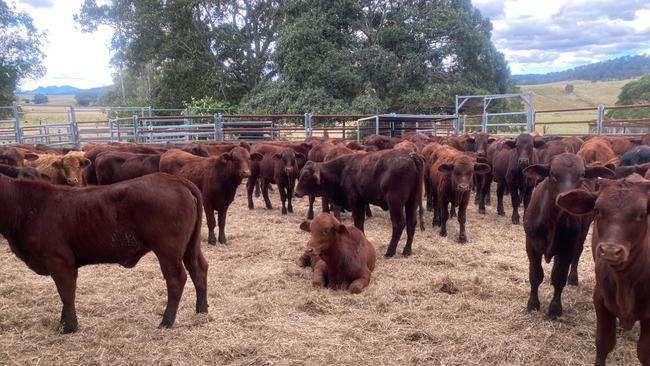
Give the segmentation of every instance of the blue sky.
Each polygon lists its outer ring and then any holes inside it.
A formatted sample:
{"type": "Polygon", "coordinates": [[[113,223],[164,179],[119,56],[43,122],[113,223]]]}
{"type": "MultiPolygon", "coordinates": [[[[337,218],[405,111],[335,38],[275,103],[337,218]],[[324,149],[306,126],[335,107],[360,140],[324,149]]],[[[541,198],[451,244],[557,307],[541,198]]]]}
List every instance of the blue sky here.
{"type": "MultiPolygon", "coordinates": [[[[631,54],[650,53],[650,0],[473,0],[473,4],[492,20],[494,28],[492,38],[497,48],[505,55],[513,74],[551,72],[631,54]]],[[[112,84],[109,47],[112,31],[107,27],[100,27],[97,32],[90,34],[81,33],[72,17],[79,9],[84,0],[14,0],[18,9],[30,14],[38,28],[48,32],[48,42],[45,47],[47,75],[39,80],[27,80],[20,85],[21,89],[32,89],[38,86],[66,85],[87,88],[112,84]]],[[[99,4],[109,0],[98,0],[99,4]]]]}

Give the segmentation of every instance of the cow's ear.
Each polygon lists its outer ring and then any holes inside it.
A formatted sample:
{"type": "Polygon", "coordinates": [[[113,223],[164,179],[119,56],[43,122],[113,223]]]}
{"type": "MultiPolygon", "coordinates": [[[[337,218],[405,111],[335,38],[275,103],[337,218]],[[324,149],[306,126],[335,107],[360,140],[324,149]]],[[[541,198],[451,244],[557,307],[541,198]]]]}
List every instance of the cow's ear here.
{"type": "Polygon", "coordinates": [[[533,144],[534,148],[541,148],[545,146],[545,142],[542,140],[534,140],[533,144]]]}
{"type": "Polygon", "coordinates": [[[599,166],[586,166],[585,169],[585,178],[589,179],[600,178],[614,178],[616,174],[615,174],[613,170],[607,167],[599,166]]]}
{"type": "Polygon", "coordinates": [[[490,166],[488,164],[482,163],[476,163],[474,166],[474,172],[477,174],[486,174],[490,172],[491,170],[490,166]]]}
{"type": "Polygon", "coordinates": [[[466,142],[473,143],[475,143],[475,138],[473,137],[467,137],[466,142]]]}
{"type": "Polygon", "coordinates": [[[251,160],[254,161],[261,161],[263,159],[263,155],[259,153],[254,153],[250,155],[251,160]]]}
{"type": "Polygon", "coordinates": [[[280,160],[282,159],[282,155],[281,153],[277,153],[273,155],[273,159],[280,160]]]}
{"type": "Polygon", "coordinates": [[[60,159],[53,161],[51,165],[51,166],[58,169],[62,169],[64,166],[63,161],[60,159]]]}
{"type": "Polygon", "coordinates": [[[228,152],[221,154],[219,157],[227,161],[229,161],[233,160],[233,157],[231,152],[228,152]]]}
{"type": "Polygon", "coordinates": [[[581,216],[589,214],[593,211],[597,197],[597,194],[580,189],[576,189],[558,195],[556,202],[557,206],[563,209],[573,216],[581,216]]]}
{"type": "Polygon", "coordinates": [[[488,140],[488,144],[490,144],[494,142],[495,140],[496,142],[496,138],[494,137],[489,137],[488,140]]]}
{"type": "Polygon", "coordinates": [[[507,140],[503,142],[504,145],[509,148],[515,148],[516,146],[516,141],[512,140],[507,140]]]}
{"type": "Polygon", "coordinates": [[[79,166],[82,168],[88,168],[86,167],[90,166],[91,162],[90,160],[86,158],[83,158],[79,160],[79,166]]]}
{"type": "Polygon", "coordinates": [[[304,220],[300,225],[300,229],[306,232],[311,232],[310,226],[311,222],[311,220],[304,220]]]}
{"type": "Polygon", "coordinates": [[[339,235],[343,235],[348,233],[347,227],[343,224],[339,224],[337,228],[337,232],[339,235]]]}
{"type": "Polygon", "coordinates": [[[34,161],[38,159],[40,157],[36,154],[32,153],[27,153],[24,155],[24,159],[30,161],[34,161]]]}
{"type": "Polygon", "coordinates": [[[306,156],[303,154],[298,152],[298,153],[295,154],[296,159],[302,159],[306,156]]]}
{"type": "Polygon", "coordinates": [[[455,165],[448,163],[444,163],[446,164],[442,164],[438,167],[438,171],[443,172],[450,172],[453,170],[454,166],[455,165]]]}
{"type": "Polygon", "coordinates": [[[542,179],[546,178],[549,174],[549,164],[536,164],[529,166],[523,170],[523,174],[531,178],[538,179],[542,179]]]}

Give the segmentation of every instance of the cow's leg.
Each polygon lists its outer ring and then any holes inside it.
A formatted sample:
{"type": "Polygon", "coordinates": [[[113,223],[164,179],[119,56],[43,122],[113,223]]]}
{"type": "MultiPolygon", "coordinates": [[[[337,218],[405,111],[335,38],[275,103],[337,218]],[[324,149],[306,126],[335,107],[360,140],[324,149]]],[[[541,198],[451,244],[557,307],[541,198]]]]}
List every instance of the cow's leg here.
{"type": "Polygon", "coordinates": [[[218,211],[218,220],[219,232],[218,239],[219,243],[224,244],[226,244],[226,240],[225,229],[227,214],[228,208],[227,206],[218,211]]]}
{"type": "Polygon", "coordinates": [[[170,328],[174,323],[177,311],[185,284],[187,279],[187,275],[179,258],[170,257],[156,253],[158,257],[161,269],[167,285],[168,300],[159,328],[170,328]]]}
{"type": "Polygon", "coordinates": [[[315,196],[313,195],[309,195],[309,205],[308,209],[307,218],[308,219],[310,220],[314,218],[314,210],[313,208],[315,200],[315,196]]]}
{"type": "Polygon", "coordinates": [[[350,293],[357,294],[361,292],[366,287],[367,287],[370,281],[370,277],[369,275],[361,277],[355,280],[349,285],[348,289],[350,293]]]}
{"type": "MultiPolygon", "coordinates": [[[[597,290],[594,293],[593,299],[596,315],[596,355],[595,366],[605,366],[607,355],[614,349],[616,342],[616,316],[613,314],[605,307],[604,300],[597,290]]],[[[646,323],[646,330],[649,324],[647,322],[642,322],[642,327],[641,331],[643,332],[643,323],[646,323]]],[[[641,336],[638,341],[641,342],[641,336]]]]}
{"type": "Polygon", "coordinates": [[[543,281],[544,273],[542,265],[542,255],[536,252],[530,238],[527,235],[526,242],[526,248],[529,264],[529,271],[530,293],[526,311],[539,311],[540,305],[538,290],[540,285],[543,281]]]}
{"type": "Polygon", "coordinates": [[[255,183],[255,197],[260,197],[261,192],[260,185],[259,181],[256,178],[255,183]]]}
{"type": "Polygon", "coordinates": [[[352,206],[352,213],[354,224],[354,226],[358,228],[359,230],[364,231],[365,215],[364,208],[363,210],[364,205],[362,204],[355,204],[353,205],[352,206]]]}
{"type": "Polygon", "coordinates": [[[640,336],[637,345],[637,355],[641,365],[646,366],[650,365],[650,320],[641,320],[640,332],[640,336]]]}
{"type": "Polygon", "coordinates": [[[209,233],[208,234],[208,244],[216,245],[217,239],[215,233],[215,228],[217,224],[215,218],[215,214],[214,209],[212,205],[208,200],[204,199],[203,202],[204,210],[208,228],[209,233]]]}
{"type": "Polygon", "coordinates": [[[474,183],[473,192],[474,190],[475,194],[474,204],[477,205],[480,203],[480,193],[482,185],[482,176],[480,175],[474,175],[473,177],[474,183]]]}
{"type": "Polygon", "coordinates": [[[265,203],[266,208],[270,210],[271,209],[273,208],[268,194],[269,185],[266,179],[262,179],[261,182],[261,187],[262,193],[265,203]]]}
{"type": "Polygon", "coordinates": [[[406,225],[404,214],[404,205],[396,201],[398,200],[392,200],[389,198],[387,198],[388,203],[390,215],[392,226],[392,233],[390,241],[386,252],[384,257],[391,257],[395,255],[397,246],[400,238],[403,232],[406,225]]]}
{"type": "Polygon", "coordinates": [[[440,229],[439,235],[443,237],[447,237],[447,229],[446,225],[449,218],[449,211],[448,206],[449,202],[447,202],[444,198],[438,197],[438,202],[439,200],[438,206],[440,217],[439,219],[440,229]]]}
{"type": "Polygon", "coordinates": [[[293,213],[292,199],[293,199],[294,184],[295,183],[291,182],[290,183],[286,188],[286,196],[288,204],[287,205],[287,210],[289,213],[293,213]]]}
{"type": "Polygon", "coordinates": [[[532,194],[533,186],[524,185],[523,196],[524,214],[526,210],[530,201],[532,194]]]}
{"type": "Polygon", "coordinates": [[[424,184],[424,189],[426,200],[426,207],[427,211],[433,211],[434,206],[432,193],[429,180],[427,177],[428,175],[429,174],[425,173],[424,184]]]}
{"type": "Polygon", "coordinates": [[[62,333],[71,333],[77,331],[78,327],[78,323],[75,306],[75,296],[76,288],[77,270],[73,265],[69,265],[64,263],[58,259],[55,258],[47,262],[46,266],[55,283],[63,305],[60,320],[63,326],[62,333]]]}
{"type": "Polygon", "coordinates": [[[485,176],[484,181],[485,184],[484,189],[485,195],[484,193],[485,199],[485,204],[487,205],[491,205],[491,189],[493,174],[489,174],[485,176]]]}
{"type": "Polygon", "coordinates": [[[403,250],[403,255],[407,256],[411,255],[412,251],[412,244],[414,239],[414,235],[416,230],[418,216],[417,215],[418,210],[420,202],[417,201],[416,197],[412,197],[407,201],[405,205],[406,225],[407,239],[406,244],[403,250]]]}
{"type": "Polygon", "coordinates": [[[315,287],[327,287],[327,264],[323,260],[319,260],[313,265],[312,280],[312,285],[315,287]]]}
{"type": "Polygon", "coordinates": [[[488,181],[489,177],[487,175],[479,176],[480,180],[479,179],[480,185],[478,188],[477,195],[479,198],[479,207],[478,212],[483,215],[486,214],[486,200],[489,196],[489,190],[488,181]]]}
{"type": "Polygon", "coordinates": [[[511,196],[512,208],[512,216],[511,218],[512,224],[518,225],[520,221],[520,217],[518,211],[521,202],[520,201],[519,190],[515,187],[513,187],[510,192],[511,196]]]}
{"type": "Polygon", "coordinates": [[[576,245],[574,253],[568,278],[568,285],[574,286],[578,286],[579,283],[578,268],[579,261],[584,247],[584,243],[579,243],[581,244],[576,245]]]}
{"type": "Polygon", "coordinates": [[[278,189],[281,201],[281,213],[286,216],[287,212],[286,204],[287,198],[287,193],[286,191],[287,187],[285,187],[281,184],[278,184],[278,189]]]}
{"type": "Polygon", "coordinates": [[[505,216],[504,204],[503,203],[503,198],[505,191],[506,187],[504,183],[500,182],[497,182],[497,214],[501,216],[505,216]]]}
{"type": "Polygon", "coordinates": [[[436,190],[432,189],[431,193],[433,204],[433,211],[432,226],[435,227],[440,225],[440,216],[441,208],[439,204],[436,190]]]}
{"type": "Polygon", "coordinates": [[[258,179],[252,175],[248,178],[246,185],[247,190],[248,208],[250,209],[254,209],[253,195],[253,191],[255,188],[259,188],[259,184],[257,183],[258,179]]]}
{"type": "Polygon", "coordinates": [[[462,197],[458,209],[458,213],[459,231],[458,242],[462,244],[467,242],[466,231],[466,212],[470,197],[470,192],[466,192],[462,197]]]}
{"type": "Polygon", "coordinates": [[[365,211],[366,217],[371,218],[373,216],[372,213],[371,209],[369,204],[368,203],[365,207],[365,211]]]}
{"type": "Polygon", "coordinates": [[[323,212],[328,213],[330,212],[330,208],[329,199],[325,196],[327,195],[323,195],[321,199],[322,211],[323,212]]]}
{"type": "Polygon", "coordinates": [[[188,247],[183,258],[183,262],[195,287],[196,293],[196,313],[208,313],[207,292],[207,278],[208,264],[199,248],[188,247]]]}
{"type": "Polygon", "coordinates": [[[341,207],[337,205],[333,205],[333,213],[336,219],[340,221],[341,219],[341,207]]]}
{"type": "Polygon", "coordinates": [[[549,306],[548,313],[549,317],[554,318],[561,316],[563,310],[562,308],[561,297],[563,290],[566,285],[568,273],[571,262],[571,254],[564,251],[555,256],[551,277],[551,281],[554,288],[554,294],[549,306]]]}
{"type": "Polygon", "coordinates": [[[456,204],[452,201],[450,205],[449,212],[449,218],[453,218],[456,217],[456,204]]]}

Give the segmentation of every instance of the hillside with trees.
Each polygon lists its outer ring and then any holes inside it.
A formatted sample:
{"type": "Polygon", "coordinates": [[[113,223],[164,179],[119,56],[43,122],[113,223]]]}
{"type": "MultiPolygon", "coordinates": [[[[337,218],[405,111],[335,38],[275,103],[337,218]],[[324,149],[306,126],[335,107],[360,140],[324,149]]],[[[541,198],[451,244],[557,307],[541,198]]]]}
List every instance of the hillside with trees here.
{"type": "MultiPolygon", "coordinates": [[[[623,86],[617,100],[616,105],[646,105],[650,104],[650,72],[640,79],[632,81],[623,86]]],[[[650,117],[650,108],[638,108],[628,109],[612,110],[607,113],[607,117],[615,119],[646,118],[650,117]]]]}
{"type": "Polygon", "coordinates": [[[514,89],[506,61],[490,41],[492,25],[468,0],[429,2],[410,0],[342,0],[338,1],[314,0],[200,0],[189,2],[114,0],[100,6],[94,0],[86,0],[75,18],[85,32],[93,32],[100,24],[114,28],[113,49],[114,87],[100,97],[97,103],[177,107],[194,99],[211,98],[244,111],[259,112],[437,112],[450,110],[456,94],[483,93],[503,93],[514,89]]]}
{"type": "Polygon", "coordinates": [[[626,56],[601,62],[585,65],[559,72],[554,72],[546,74],[530,74],[514,75],[517,85],[529,85],[550,83],[573,80],[601,81],[622,80],[638,77],[650,72],[650,56],[640,55],[626,56]]]}

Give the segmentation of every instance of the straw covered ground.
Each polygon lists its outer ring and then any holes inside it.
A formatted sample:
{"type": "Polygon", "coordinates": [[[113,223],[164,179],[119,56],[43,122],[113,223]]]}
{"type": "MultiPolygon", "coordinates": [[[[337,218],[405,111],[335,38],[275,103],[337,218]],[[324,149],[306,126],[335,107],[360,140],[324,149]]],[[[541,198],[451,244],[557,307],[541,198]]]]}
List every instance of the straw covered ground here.
{"type": "MultiPolygon", "coordinates": [[[[242,186],[228,216],[227,230],[228,246],[202,247],[209,264],[209,315],[194,314],[195,290],[188,279],[174,329],[157,330],[166,300],[165,285],[155,257],[150,253],[132,270],[113,265],[83,267],[79,272],[76,306],[81,327],[75,335],[60,335],[57,328],[61,305],[52,279],[34,274],[11,253],[5,240],[0,240],[0,364],[139,364],[308,365],[585,365],[593,363],[595,319],[590,293],[594,284],[593,263],[586,249],[580,264],[580,287],[568,287],[564,294],[564,317],[551,321],[544,315],[553,292],[549,282],[550,265],[544,265],[546,276],[540,292],[543,313],[528,314],[525,309],[529,288],[523,229],[496,215],[494,206],[488,206],[488,216],[478,215],[472,204],[468,220],[468,245],[456,244],[457,222],[450,222],[450,238],[442,239],[428,224],[425,232],[417,231],[412,258],[383,259],[390,231],[388,214],[375,207],[375,216],[366,223],[366,233],[377,250],[378,262],[369,287],[360,296],[310,286],[310,269],[300,269],[295,262],[308,238],[298,227],[306,212],[306,198],[298,200],[294,215],[282,216],[278,210],[265,210],[259,197],[254,211],[248,211],[242,186]]],[[[612,365],[635,365],[638,325],[631,332],[620,332],[617,347],[608,359],[612,365]]],[[[276,190],[271,198],[277,208],[279,200],[276,190]]]]}

